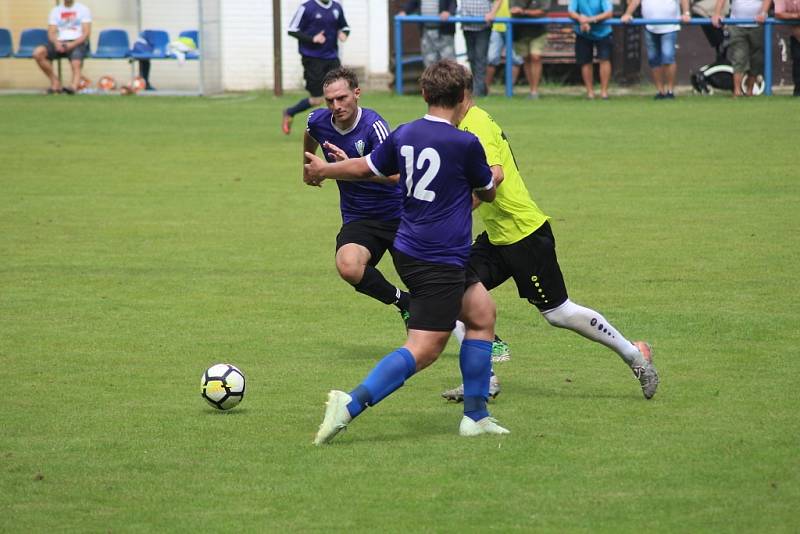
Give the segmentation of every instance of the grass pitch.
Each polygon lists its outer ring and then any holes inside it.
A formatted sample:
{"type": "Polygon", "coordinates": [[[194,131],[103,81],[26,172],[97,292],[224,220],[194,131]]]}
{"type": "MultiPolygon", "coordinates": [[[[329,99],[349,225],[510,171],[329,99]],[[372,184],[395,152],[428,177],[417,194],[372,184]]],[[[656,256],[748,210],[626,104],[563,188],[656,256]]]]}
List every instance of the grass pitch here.
{"type": "MultiPolygon", "coordinates": [[[[456,347],[452,344],[436,364],[358,420],[328,448],[311,446],[328,388],[352,389],[381,356],[403,343],[404,329],[395,311],[356,293],[335,275],[333,243],[340,223],[336,187],[310,188],[301,184],[301,119],[289,138],[279,132],[280,111],[300,95],[218,98],[0,97],[0,363],[4,383],[0,422],[0,531],[349,531],[661,531],[796,531],[800,486],[800,455],[797,261],[800,248],[797,99],[777,97],[745,100],[687,97],[670,103],[629,96],[602,103],[556,96],[533,102],[492,97],[480,103],[504,126],[533,196],[553,220],[560,258],[572,299],[602,311],[628,338],[651,340],[662,379],[660,391],[649,403],[617,355],[572,333],[552,328],[508,285],[494,291],[499,313],[498,332],[512,345],[513,361],[496,367],[504,390],[491,409],[512,435],[465,440],[457,436],[461,407],[444,403],[438,393],[459,383],[456,347]],[[231,361],[247,375],[249,389],[242,405],[229,413],[216,413],[199,398],[199,377],[207,365],[231,361]]],[[[421,99],[368,93],[361,101],[397,125],[425,112],[421,99]]],[[[396,280],[390,261],[381,268],[396,280]]]]}

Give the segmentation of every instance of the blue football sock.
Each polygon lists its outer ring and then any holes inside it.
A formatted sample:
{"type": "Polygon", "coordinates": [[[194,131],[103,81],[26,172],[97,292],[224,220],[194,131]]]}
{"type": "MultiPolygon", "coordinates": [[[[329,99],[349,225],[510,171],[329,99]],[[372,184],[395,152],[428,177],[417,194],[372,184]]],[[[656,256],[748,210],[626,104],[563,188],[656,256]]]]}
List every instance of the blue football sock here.
{"type": "Polygon", "coordinates": [[[350,394],[353,399],[347,407],[351,417],[357,417],[366,407],[375,405],[403,385],[405,381],[416,372],[416,362],[410,352],[404,348],[399,348],[384,357],[372,370],[361,384],[353,390],[350,394]]]}
{"type": "Polygon", "coordinates": [[[308,98],[304,98],[299,101],[293,106],[285,110],[285,113],[291,116],[293,116],[312,107],[312,106],[308,98]]]}
{"type": "Polygon", "coordinates": [[[475,421],[479,420],[489,415],[486,405],[489,392],[489,382],[492,371],[491,359],[492,341],[465,339],[461,346],[459,358],[464,388],[464,414],[475,421]]]}

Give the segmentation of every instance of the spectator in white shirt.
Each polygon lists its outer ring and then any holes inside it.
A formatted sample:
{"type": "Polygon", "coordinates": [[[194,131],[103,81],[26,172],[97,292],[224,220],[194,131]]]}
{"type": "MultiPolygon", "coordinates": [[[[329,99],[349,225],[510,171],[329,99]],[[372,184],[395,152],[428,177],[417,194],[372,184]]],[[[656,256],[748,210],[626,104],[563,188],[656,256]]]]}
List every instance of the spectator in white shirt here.
{"type": "MultiPolygon", "coordinates": [[[[648,24],[645,29],[645,38],[649,64],[657,91],[655,100],[674,99],[674,86],[676,71],[675,56],[678,32],[680,28],[679,24],[652,25],[648,24]]],[[[642,7],[642,19],[675,19],[680,17],[681,21],[685,23],[689,22],[690,16],[688,0],[631,0],[621,18],[622,23],[629,23],[640,2],[642,7]]]]}
{"type": "Polygon", "coordinates": [[[83,59],[89,54],[89,40],[91,29],[91,12],[87,7],[72,0],[64,0],[64,4],[53,8],[50,13],[48,27],[48,44],[36,48],[32,54],[40,68],[50,81],[49,94],[62,92],[73,95],[78,89],[78,85],[81,79],[81,71],[83,59]],[[52,66],[52,59],[69,58],[72,71],[71,87],[63,87],[52,66]]]}

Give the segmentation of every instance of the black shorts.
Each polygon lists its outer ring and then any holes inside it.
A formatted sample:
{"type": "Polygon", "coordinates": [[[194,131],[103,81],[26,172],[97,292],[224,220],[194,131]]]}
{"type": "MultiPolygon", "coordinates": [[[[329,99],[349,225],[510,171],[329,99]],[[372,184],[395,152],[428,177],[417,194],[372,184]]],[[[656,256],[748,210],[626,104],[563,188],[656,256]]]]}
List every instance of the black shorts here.
{"type": "Polygon", "coordinates": [[[354,243],[363,246],[368,249],[371,255],[369,265],[374,266],[378,264],[386,251],[392,249],[394,238],[400,223],[400,219],[392,221],[368,220],[354,221],[343,225],[336,239],[336,251],[346,244],[354,243]]]}
{"type": "Polygon", "coordinates": [[[337,68],[341,65],[339,58],[331,59],[323,59],[306,56],[302,56],[302,63],[304,71],[305,87],[312,97],[323,97],[323,88],[322,84],[325,76],[328,72],[337,68]]]}
{"type": "MultiPolygon", "coordinates": [[[[57,52],[52,42],[48,41],[45,46],[47,50],[47,59],[51,60],[64,58],[68,58],[71,60],[82,60],[90,55],[89,41],[84,41],[84,43],[76,47],[68,53],[57,52]]],[[[69,43],[69,41],[65,41],[65,43],[69,43]]]]}
{"type": "Polygon", "coordinates": [[[563,277],[556,257],[555,240],[550,226],[547,222],[528,236],[512,245],[495,245],[491,244],[485,231],[477,237],[470,251],[469,270],[476,275],[489,291],[513,277],[520,297],[525,298],[541,311],[553,309],[564,303],[568,297],[563,277]]]}
{"type": "Polygon", "coordinates": [[[601,61],[610,60],[613,47],[612,34],[598,40],[589,39],[580,35],[576,34],[575,39],[575,55],[577,64],[581,65],[593,63],[594,49],[596,48],[597,59],[601,61]]]}
{"type": "Polygon", "coordinates": [[[410,313],[408,329],[431,331],[451,331],[455,326],[456,320],[460,314],[465,287],[466,269],[452,265],[432,263],[416,259],[396,250],[393,255],[395,268],[411,294],[410,313]]]}

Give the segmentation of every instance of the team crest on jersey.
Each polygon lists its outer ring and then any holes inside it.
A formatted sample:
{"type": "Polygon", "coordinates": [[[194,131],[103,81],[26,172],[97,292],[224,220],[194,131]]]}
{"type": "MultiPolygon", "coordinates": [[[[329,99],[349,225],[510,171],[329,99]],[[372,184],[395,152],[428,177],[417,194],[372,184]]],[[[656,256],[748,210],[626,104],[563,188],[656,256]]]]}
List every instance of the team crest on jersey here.
{"type": "Polygon", "coordinates": [[[359,139],[355,143],[355,147],[360,157],[364,155],[365,143],[364,141],[359,139]]]}
{"type": "Polygon", "coordinates": [[[334,18],[337,18],[337,20],[339,16],[339,12],[338,9],[334,9],[333,12],[334,18]]]}
{"type": "Polygon", "coordinates": [[[323,16],[319,13],[318,12],[315,16],[316,19],[321,19],[322,17],[323,16]]]}

